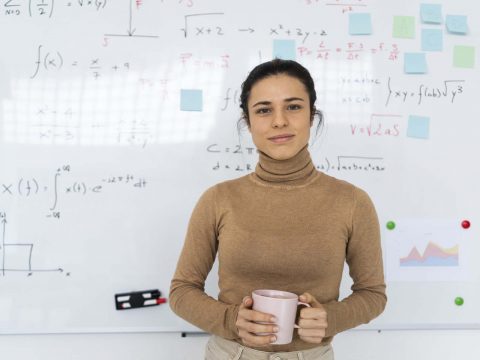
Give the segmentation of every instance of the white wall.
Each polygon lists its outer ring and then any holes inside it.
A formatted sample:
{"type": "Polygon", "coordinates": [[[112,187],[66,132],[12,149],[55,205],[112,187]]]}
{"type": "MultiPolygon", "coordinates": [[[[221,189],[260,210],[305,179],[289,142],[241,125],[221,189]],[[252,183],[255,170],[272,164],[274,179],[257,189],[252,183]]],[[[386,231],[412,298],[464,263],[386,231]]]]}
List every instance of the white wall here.
{"type": "MultiPolygon", "coordinates": [[[[136,333],[132,334],[33,335],[0,335],[0,358],[11,360],[104,360],[108,359],[123,360],[152,360],[156,359],[183,360],[203,359],[203,349],[208,336],[194,336],[183,338],[177,333],[136,333]]],[[[336,360],[454,360],[480,360],[480,330],[438,330],[408,331],[383,331],[379,334],[375,331],[351,331],[340,334],[333,340],[336,360]]]]}

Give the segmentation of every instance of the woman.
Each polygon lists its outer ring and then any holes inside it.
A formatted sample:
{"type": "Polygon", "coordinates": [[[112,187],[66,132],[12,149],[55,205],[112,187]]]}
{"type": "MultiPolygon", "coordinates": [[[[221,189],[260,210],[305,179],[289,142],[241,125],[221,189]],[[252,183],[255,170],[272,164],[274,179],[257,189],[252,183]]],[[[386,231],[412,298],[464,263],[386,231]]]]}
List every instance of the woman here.
{"type": "Polygon", "coordinates": [[[171,286],[170,305],[177,314],[198,327],[213,334],[207,346],[206,359],[270,359],[273,352],[281,359],[334,359],[330,344],[335,334],[371,320],[384,310],[386,299],[378,220],[373,204],[365,192],[347,182],[336,179],[316,170],[307,149],[310,133],[315,116],[322,117],[315,107],[316,94],[313,81],[307,69],[293,61],[276,59],[259,65],[252,70],[242,85],[241,104],[244,119],[259,153],[259,160],[254,173],[213,186],[202,195],[191,216],[185,242],[171,286]],[[274,346],[275,335],[256,335],[260,333],[275,333],[277,329],[270,315],[252,310],[251,291],[265,288],[288,291],[301,295],[299,300],[310,304],[312,308],[303,308],[300,312],[298,323],[300,327],[291,344],[274,346]],[[204,282],[218,253],[219,260],[219,293],[217,301],[204,293],[204,282]],[[339,287],[346,260],[354,283],[349,297],[339,302],[339,287]]]}

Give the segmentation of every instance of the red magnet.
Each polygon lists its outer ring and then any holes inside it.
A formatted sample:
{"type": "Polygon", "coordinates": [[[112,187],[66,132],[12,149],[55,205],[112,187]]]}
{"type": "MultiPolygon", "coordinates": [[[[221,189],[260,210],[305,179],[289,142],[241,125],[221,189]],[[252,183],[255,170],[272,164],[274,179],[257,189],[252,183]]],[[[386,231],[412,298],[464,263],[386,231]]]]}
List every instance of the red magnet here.
{"type": "Polygon", "coordinates": [[[467,220],[463,220],[465,221],[462,221],[461,225],[464,229],[468,229],[470,226],[471,225],[469,221],[467,220]]]}

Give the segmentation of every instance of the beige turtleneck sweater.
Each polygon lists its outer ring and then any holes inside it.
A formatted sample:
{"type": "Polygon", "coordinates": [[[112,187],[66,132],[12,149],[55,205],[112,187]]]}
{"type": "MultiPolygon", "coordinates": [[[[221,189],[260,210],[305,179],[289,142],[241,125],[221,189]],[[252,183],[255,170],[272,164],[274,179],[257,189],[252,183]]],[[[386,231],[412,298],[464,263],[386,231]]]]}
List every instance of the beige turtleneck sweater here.
{"type": "MultiPolygon", "coordinates": [[[[306,147],[291,159],[279,161],[260,153],[259,162],[254,173],[213,186],[202,195],[192,213],[184,245],[171,286],[169,303],[175,313],[205,331],[241,343],[235,324],[239,306],[244,296],[251,294],[252,290],[266,288],[283,290],[299,294],[309,292],[327,308],[328,326],[324,343],[329,343],[335,334],[370,321],[384,310],[386,299],[378,220],[373,204],[365,192],[347,182],[336,179],[316,170],[306,147]],[[204,283],[217,255],[219,259],[219,289],[218,300],[204,294],[204,283]],[[339,302],[339,288],[345,261],[349,264],[350,275],[354,282],[351,295],[339,302]]],[[[286,345],[272,345],[258,349],[264,351],[293,351],[311,348],[317,345],[302,341],[295,330],[293,342],[286,345]]]]}

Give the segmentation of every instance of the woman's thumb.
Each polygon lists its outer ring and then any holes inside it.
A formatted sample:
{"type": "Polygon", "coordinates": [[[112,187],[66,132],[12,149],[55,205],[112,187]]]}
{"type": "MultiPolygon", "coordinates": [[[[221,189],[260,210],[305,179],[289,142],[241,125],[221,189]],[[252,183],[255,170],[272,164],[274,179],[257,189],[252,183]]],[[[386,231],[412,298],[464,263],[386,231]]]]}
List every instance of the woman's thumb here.
{"type": "Polygon", "coordinates": [[[245,307],[250,308],[253,304],[253,299],[249,296],[245,296],[242,301],[242,305],[245,307]]]}
{"type": "Polygon", "coordinates": [[[299,296],[299,301],[304,302],[312,306],[313,307],[317,307],[315,306],[322,305],[320,303],[314,296],[307,292],[305,292],[299,296]]]}

